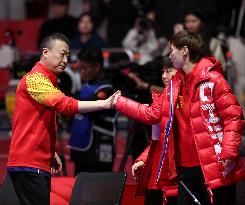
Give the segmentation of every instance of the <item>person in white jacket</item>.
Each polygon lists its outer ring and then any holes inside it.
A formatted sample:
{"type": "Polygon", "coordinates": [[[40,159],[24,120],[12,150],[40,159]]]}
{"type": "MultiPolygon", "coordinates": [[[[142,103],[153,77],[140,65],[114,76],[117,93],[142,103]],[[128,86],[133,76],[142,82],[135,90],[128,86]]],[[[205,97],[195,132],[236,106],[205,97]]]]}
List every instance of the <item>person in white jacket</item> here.
{"type": "Polygon", "coordinates": [[[147,19],[139,17],[140,18],[137,18],[135,22],[135,26],[131,29],[128,32],[122,42],[123,47],[131,50],[136,53],[140,53],[139,64],[141,65],[153,60],[155,54],[158,48],[158,43],[157,39],[155,35],[155,32],[152,27],[150,23],[147,19]]]}

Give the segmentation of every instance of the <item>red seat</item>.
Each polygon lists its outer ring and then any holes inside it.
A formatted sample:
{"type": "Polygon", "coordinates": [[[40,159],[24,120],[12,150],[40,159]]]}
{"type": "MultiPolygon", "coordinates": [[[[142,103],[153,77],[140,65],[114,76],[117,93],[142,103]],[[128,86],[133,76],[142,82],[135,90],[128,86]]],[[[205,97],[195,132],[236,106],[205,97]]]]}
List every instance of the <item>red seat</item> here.
{"type": "Polygon", "coordinates": [[[51,205],[64,205],[69,204],[70,198],[75,180],[75,177],[52,177],[51,184],[51,190],[50,199],[51,205]]]}
{"type": "MultiPolygon", "coordinates": [[[[74,183],[75,183],[75,177],[52,177],[51,184],[51,192],[50,199],[51,205],[67,205],[69,204],[72,191],[74,183]]],[[[134,193],[136,189],[136,184],[132,183],[126,183],[124,190],[122,201],[122,205],[135,205],[135,204],[139,205],[143,205],[144,203],[144,197],[136,197],[135,198],[134,193]]]]}

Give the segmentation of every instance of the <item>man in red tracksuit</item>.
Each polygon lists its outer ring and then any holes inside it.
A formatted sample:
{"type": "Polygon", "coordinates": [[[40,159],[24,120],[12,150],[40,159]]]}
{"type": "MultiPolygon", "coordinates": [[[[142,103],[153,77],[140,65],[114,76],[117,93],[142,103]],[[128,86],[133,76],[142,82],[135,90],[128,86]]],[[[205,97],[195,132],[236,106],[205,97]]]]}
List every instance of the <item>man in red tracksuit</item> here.
{"type": "Polygon", "coordinates": [[[51,174],[61,170],[62,165],[58,156],[55,152],[56,128],[56,111],[66,115],[71,116],[79,112],[81,113],[94,111],[102,109],[108,109],[112,108],[112,102],[113,96],[105,100],[91,101],[79,101],[64,95],[61,91],[56,88],[57,81],[57,77],[66,67],[68,61],[69,49],[69,40],[62,34],[54,33],[44,39],[41,46],[42,54],[39,62],[34,66],[32,70],[21,79],[16,91],[15,105],[14,110],[12,126],[12,137],[7,166],[8,171],[21,204],[24,205],[46,205],[50,204],[50,184],[51,174]]]}
{"type": "Polygon", "coordinates": [[[219,61],[212,57],[203,57],[203,43],[199,35],[190,31],[181,31],[173,36],[170,42],[170,58],[175,68],[179,68],[179,70],[161,96],[154,96],[153,103],[150,107],[132,101],[123,97],[116,98],[116,109],[129,116],[149,124],[155,124],[160,122],[161,135],[156,150],[153,165],[155,170],[152,174],[158,187],[162,187],[166,181],[179,178],[178,193],[178,205],[191,205],[196,203],[186,188],[186,186],[202,205],[208,205],[212,204],[221,205],[235,205],[236,201],[236,192],[235,183],[245,179],[245,172],[243,163],[239,158],[239,149],[241,142],[241,138],[244,127],[244,119],[242,109],[223,76],[222,66],[219,61]]]}

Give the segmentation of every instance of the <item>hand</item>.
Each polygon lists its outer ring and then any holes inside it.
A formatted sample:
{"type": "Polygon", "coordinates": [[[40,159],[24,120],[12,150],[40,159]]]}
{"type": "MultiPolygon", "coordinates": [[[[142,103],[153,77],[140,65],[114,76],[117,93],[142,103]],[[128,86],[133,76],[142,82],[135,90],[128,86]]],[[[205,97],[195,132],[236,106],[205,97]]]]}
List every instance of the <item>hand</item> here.
{"type": "Polygon", "coordinates": [[[224,177],[228,176],[235,168],[236,167],[236,163],[235,160],[227,159],[226,160],[222,160],[222,162],[224,169],[223,173],[224,177]]]}
{"type": "Polygon", "coordinates": [[[138,77],[135,73],[131,72],[129,74],[128,72],[128,77],[133,80],[134,80],[137,85],[137,88],[143,90],[147,89],[148,85],[148,83],[147,83],[138,77]]]}
{"type": "Polygon", "coordinates": [[[57,173],[61,172],[62,168],[62,163],[60,158],[58,154],[55,152],[54,159],[52,160],[51,167],[51,174],[59,174],[57,173]]]}
{"type": "Polygon", "coordinates": [[[121,91],[117,90],[119,91],[117,91],[111,96],[107,99],[105,100],[107,101],[106,104],[107,105],[109,106],[106,108],[111,109],[115,108],[118,98],[121,96],[121,91]]]}
{"type": "Polygon", "coordinates": [[[224,160],[222,160],[222,163],[224,167],[227,167],[232,160],[228,159],[224,160]]]}
{"type": "Polygon", "coordinates": [[[145,162],[143,161],[139,161],[135,163],[134,164],[132,167],[132,174],[135,180],[138,181],[140,176],[140,173],[145,164],[145,162]]]}

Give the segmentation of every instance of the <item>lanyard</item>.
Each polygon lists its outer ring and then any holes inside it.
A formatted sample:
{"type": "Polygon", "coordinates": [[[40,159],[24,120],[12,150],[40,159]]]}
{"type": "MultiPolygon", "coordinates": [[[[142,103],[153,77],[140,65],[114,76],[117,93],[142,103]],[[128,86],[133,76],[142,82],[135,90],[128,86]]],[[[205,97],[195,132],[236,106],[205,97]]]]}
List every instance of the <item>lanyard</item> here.
{"type": "Polygon", "coordinates": [[[173,101],[172,84],[172,79],[170,82],[170,114],[165,130],[164,145],[162,155],[161,153],[160,163],[157,174],[156,183],[158,183],[161,173],[161,172],[163,165],[164,160],[167,149],[167,147],[169,135],[170,130],[173,117],[173,101]]]}

